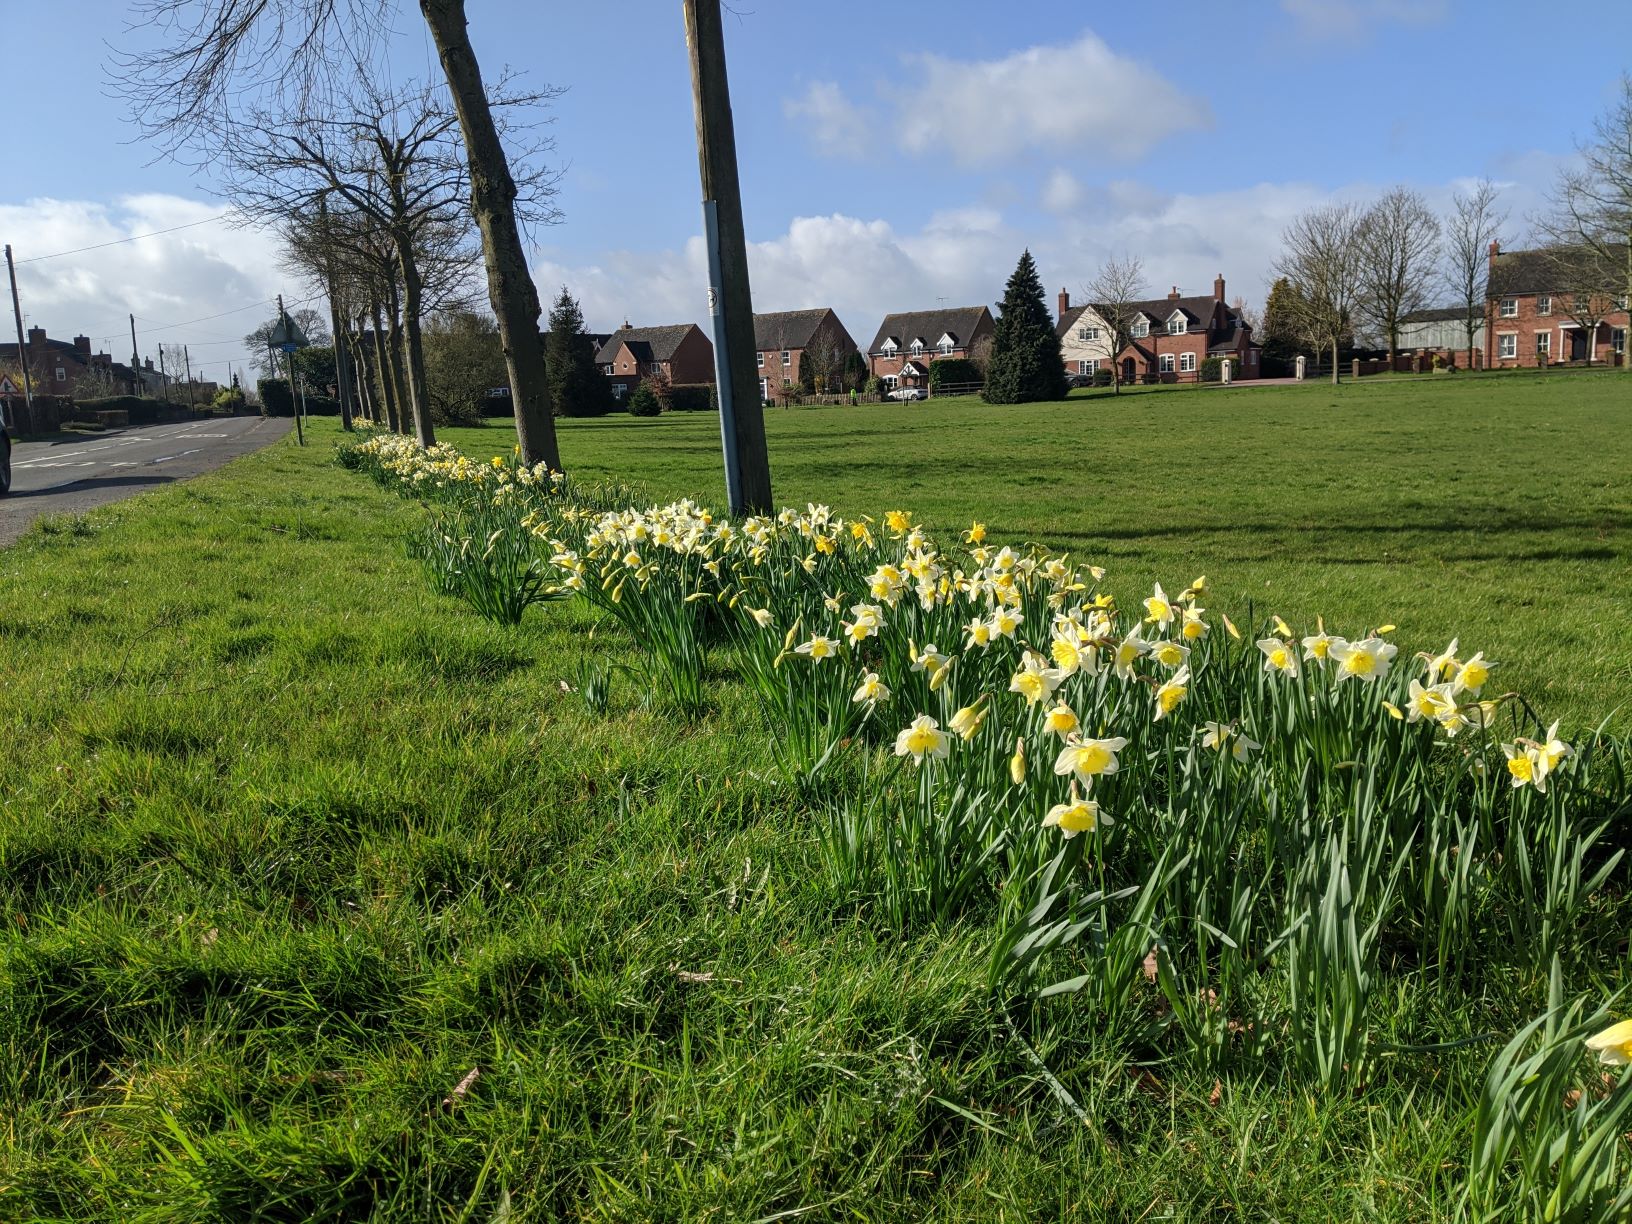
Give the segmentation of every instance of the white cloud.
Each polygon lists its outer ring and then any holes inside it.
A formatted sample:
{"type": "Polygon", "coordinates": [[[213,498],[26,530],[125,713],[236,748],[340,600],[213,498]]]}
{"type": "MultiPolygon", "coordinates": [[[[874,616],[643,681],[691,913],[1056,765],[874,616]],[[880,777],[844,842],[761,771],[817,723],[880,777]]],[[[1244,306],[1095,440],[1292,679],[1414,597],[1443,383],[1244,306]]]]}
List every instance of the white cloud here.
{"type": "Polygon", "coordinates": [[[831,156],[860,154],[869,136],[868,123],[864,112],[847,99],[838,85],[831,82],[813,82],[802,97],[783,100],[784,115],[797,124],[820,152],[831,156]]]}
{"type": "MultiPolygon", "coordinates": [[[[225,210],[217,202],[154,193],[117,198],[113,203],[38,198],[19,204],[0,204],[0,231],[10,237],[18,263],[19,294],[28,326],[42,326],[54,340],[89,334],[95,348],[128,362],[130,350],[129,314],[136,314],[140,352],[156,359],[158,343],[189,343],[196,373],[202,364],[206,378],[225,376],[226,362],[242,363],[240,336],[273,312],[264,306],[179,329],[155,330],[161,325],[191,320],[266,301],[281,290],[295,297],[301,288],[279,272],[275,245],[271,237],[218,222],[133,241],[119,241],[216,217],[225,210]],[[29,262],[67,250],[80,253],[29,262]]],[[[10,322],[0,332],[10,338],[10,322]]]]}
{"type": "Polygon", "coordinates": [[[1032,151],[1137,159],[1175,133],[1211,127],[1214,118],[1207,100],[1189,96],[1152,68],[1117,53],[1090,31],[1068,44],[1030,47],[991,61],[959,61],[931,52],[903,56],[911,83],[883,87],[888,114],[874,117],[830,82],[813,85],[802,98],[784,103],[785,114],[808,121],[816,147],[824,152],[863,152],[870,133],[890,132],[901,150],[923,156],[946,154],[961,165],[990,164],[1032,151]]]}
{"type": "Polygon", "coordinates": [[[1301,33],[1316,38],[1354,38],[1369,35],[1380,25],[1391,23],[1424,26],[1444,21],[1450,14],[1450,0],[1281,0],[1281,8],[1296,24],[1301,33]]]}
{"type": "Polygon", "coordinates": [[[1070,213],[1079,207],[1084,197],[1083,187],[1068,170],[1056,168],[1050,174],[1044,185],[1041,196],[1041,202],[1046,211],[1062,214],[1070,213]]]}

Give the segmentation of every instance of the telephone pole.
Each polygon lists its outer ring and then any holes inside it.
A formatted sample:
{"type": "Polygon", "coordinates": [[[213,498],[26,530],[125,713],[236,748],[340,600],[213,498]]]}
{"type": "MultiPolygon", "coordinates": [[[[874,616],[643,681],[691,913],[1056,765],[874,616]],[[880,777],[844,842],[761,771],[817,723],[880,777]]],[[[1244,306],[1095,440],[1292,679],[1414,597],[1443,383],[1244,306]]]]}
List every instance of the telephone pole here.
{"type": "Polygon", "coordinates": [[[304,447],[304,440],[300,409],[300,405],[295,402],[295,382],[293,366],[293,344],[292,333],[284,307],[281,292],[277,297],[279,320],[284,340],[289,392],[291,396],[291,408],[294,418],[297,437],[297,445],[304,447]]]}
{"type": "Polygon", "coordinates": [[[139,396],[142,391],[142,375],[136,335],[135,321],[133,313],[129,315],[132,344],[132,350],[133,394],[139,396]]]}
{"type": "Polygon", "coordinates": [[[28,409],[32,428],[32,388],[30,366],[25,344],[25,338],[11,245],[6,243],[5,254],[10,281],[10,287],[17,333],[18,359],[22,371],[25,399],[25,404],[28,409]]]}
{"type": "Polygon", "coordinates": [[[755,335],[732,116],[724,51],[720,0],[682,0],[691,67],[705,230],[709,259],[709,307],[714,333],[715,359],[728,497],[732,514],[771,513],[773,505],[764,422],[755,359],[755,335]]]}

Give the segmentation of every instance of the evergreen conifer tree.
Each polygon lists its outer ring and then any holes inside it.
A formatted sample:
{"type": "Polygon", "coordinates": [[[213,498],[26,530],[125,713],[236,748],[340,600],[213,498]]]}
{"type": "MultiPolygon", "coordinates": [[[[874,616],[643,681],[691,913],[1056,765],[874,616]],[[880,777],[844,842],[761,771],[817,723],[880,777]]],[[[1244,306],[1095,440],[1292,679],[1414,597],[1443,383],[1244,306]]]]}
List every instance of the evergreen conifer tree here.
{"type": "Polygon", "coordinates": [[[581,309],[564,284],[550,312],[545,356],[546,378],[554,414],[562,416],[597,416],[606,413],[611,405],[610,388],[596,365],[594,344],[585,330],[581,309]]]}
{"type": "Polygon", "coordinates": [[[995,330],[983,396],[987,403],[1022,403],[1065,399],[1067,387],[1061,350],[1034,261],[1026,249],[1007,284],[995,330]]]}

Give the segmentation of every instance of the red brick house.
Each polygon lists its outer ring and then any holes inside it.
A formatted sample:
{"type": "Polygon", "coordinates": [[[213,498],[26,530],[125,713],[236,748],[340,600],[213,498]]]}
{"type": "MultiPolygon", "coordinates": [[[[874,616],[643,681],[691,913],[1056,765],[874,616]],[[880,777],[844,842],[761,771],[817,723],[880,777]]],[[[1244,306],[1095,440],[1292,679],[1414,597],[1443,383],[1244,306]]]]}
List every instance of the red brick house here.
{"type": "Polygon", "coordinates": [[[595,360],[610,380],[613,398],[625,401],[644,377],[656,375],[676,385],[714,383],[715,377],[713,345],[703,331],[695,323],[634,329],[626,321],[623,328],[611,335],[600,347],[595,360]]]}
{"type": "MultiPolygon", "coordinates": [[[[1119,363],[1121,383],[1199,381],[1202,362],[1213,356],[1233,360],[1233,379],[1259,378],[1261,347],[1252,340],[1250,327],[1225,301],[1225,280],[1220,274],[1215,280],[1211,297],[1185,297],[1175,287],[1166,298],[1133,303],[1129,343],[1114,359],[1119,363]]],[[[1110,329],[1092,303],[1072,308],[1067,291],[1059,294],[1059,320],[1056,327],[1068,375],[1093,375],[1110,366],[1110,329]]]]}
{"type": "MultiPolygon", "coordinates": [[[[78,336],[71,342],[50,339],[44,329],[33,326],[27,333],[25,349],[34,392],[42,395],[73,396],[80,379],[93,369],[105,370],[118,393],[157,393],[159,378],[149,367],[138,377],[128,365],[116,362],[106,353],[93,353],[89,337],[78,336]]],[[[21,367],[17,343],[0,343],[0,360],[21,367]]]]}
{"type": "Polygon", "coordinates": [[[1624,284],[1607,283],[1610,278],[1577,271],[1583,265],[1559,250],[1502,251],[1495,241],[1489,247],[1489,269],[1484,336],[1484,362],[1486,369],[1587,363],[1625,364],[1628,333],[1632,328],[1624,284]]]}
{"type": "Polygon", "coordinates": [[[958,308],[891,314],[884,319],[868,351],[870,373],[892,389],[898,386],[928,386],[929,366],[936,360],[950,357],[969,358],[977,345],[994,334],[995,326],[990,310],[983,305],[958,308]]]}
{"type": "Polygon", "coordinates": [[[768,400],[782,389],[797,386],[807,353],[814,364],[816,380],[827,384],[826,390],[837,390],[847,359],[858,350],[855,342],[831,308],[754,314],[757,367],[762,398],[768,400]]]}

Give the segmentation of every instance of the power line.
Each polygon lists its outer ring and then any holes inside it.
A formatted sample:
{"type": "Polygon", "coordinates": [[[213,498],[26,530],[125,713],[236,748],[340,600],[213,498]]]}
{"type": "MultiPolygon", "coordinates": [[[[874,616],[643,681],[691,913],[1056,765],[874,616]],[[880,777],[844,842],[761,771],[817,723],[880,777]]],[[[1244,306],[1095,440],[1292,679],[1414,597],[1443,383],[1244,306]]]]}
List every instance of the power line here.
{"type": "Polygon", "coordinates": [[[20,265],[58,258],[100,249],[153,237],[161,236],[204,225],[218,222],[229,216],[230,212],[199,221],[149,233],[137,235],[56,253],[28,258],[15,261],[20,265]]]}

